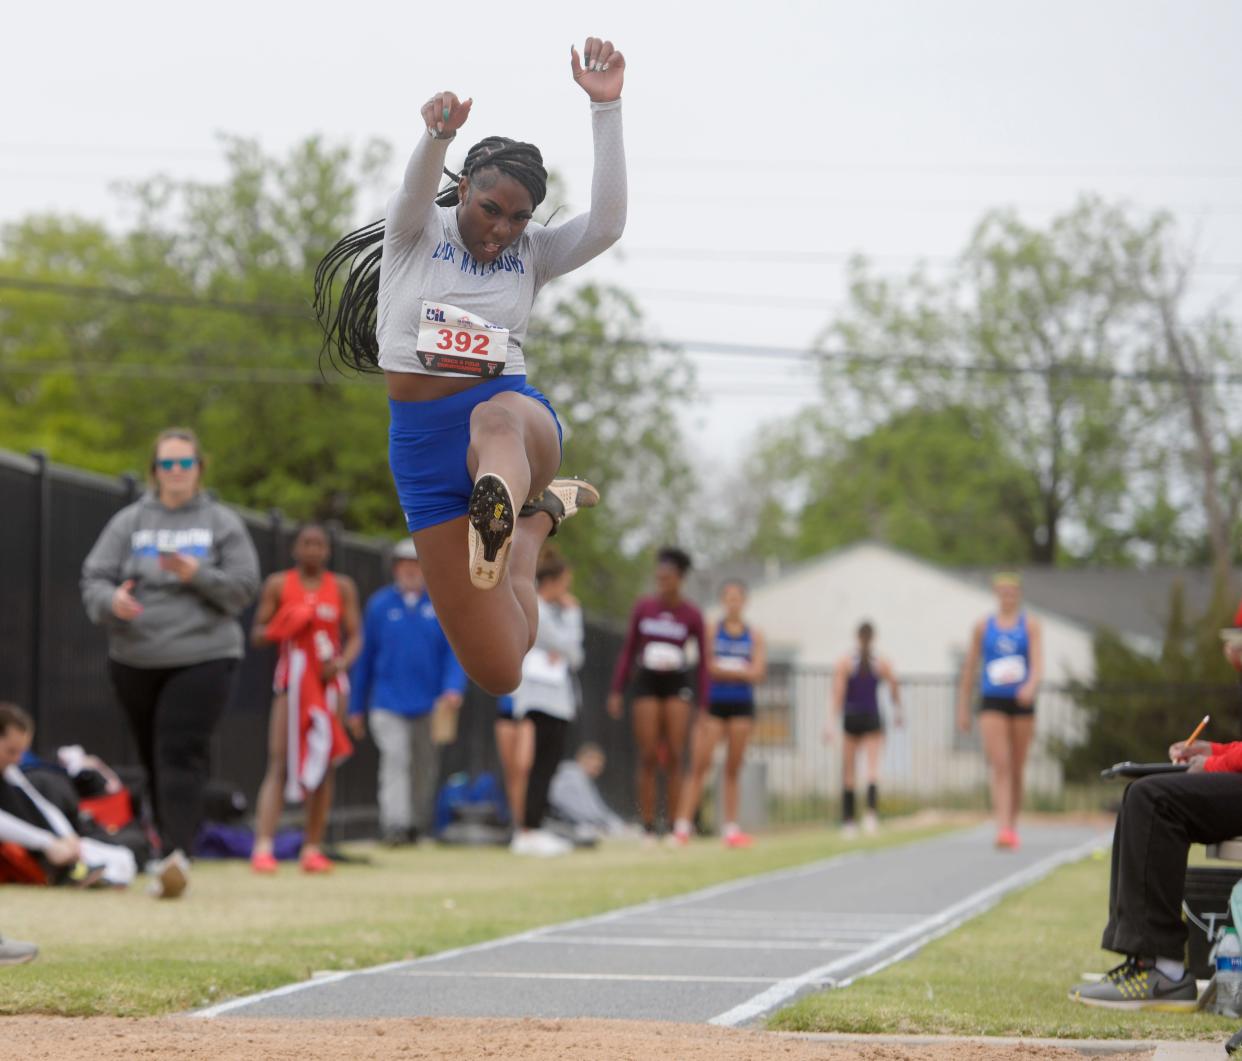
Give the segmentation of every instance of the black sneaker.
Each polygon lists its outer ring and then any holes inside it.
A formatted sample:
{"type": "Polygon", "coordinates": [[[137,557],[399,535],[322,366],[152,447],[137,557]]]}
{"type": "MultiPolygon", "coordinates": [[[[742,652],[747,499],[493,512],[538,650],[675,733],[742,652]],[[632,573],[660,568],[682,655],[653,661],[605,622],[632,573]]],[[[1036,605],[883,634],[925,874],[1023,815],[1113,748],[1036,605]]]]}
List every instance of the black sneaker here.
{"type": "Polygon", "coordinates": [[[1232,1056],[1242,1051],[1242,1029],[1240,1029],[1225,1043],[1225,1048],[1228,1055],[1232,1056]]]}
{"type": "Polygon", "coordinates": [[[507,566],[517,516],[510,489],[503,479],[493,474],[484,474],[475,482],[468,508],[468,545],[470,578],[475,587],[485,590],[493,588],[503,579],[507,566]]]}
{"type": "Polygon", "coordinates": [[[527,517],[541,511],[547,513],[552,519],[554,525],[548,537],[555,535],[561,521],[575,514],[579,509],[593,507],[599,503],[600,495],[598,489],[584,480],[573,478],[553,479],[547,488],[524,505],[519,513],[520,517],[527,517]]]}
{"type": "Polygon", "coordinates": [[[1100,982],[1087,982],[1076,985],[1069,993],[1069,999],[1090,1006],[1127,1010],[1192,1011],[1197,1008],[1197,987],[1194,975],[1185,969],[1180,980],[1174,981],[1159,972],[1151,961],[1131,957],[1108,972],[1100,982]]]}

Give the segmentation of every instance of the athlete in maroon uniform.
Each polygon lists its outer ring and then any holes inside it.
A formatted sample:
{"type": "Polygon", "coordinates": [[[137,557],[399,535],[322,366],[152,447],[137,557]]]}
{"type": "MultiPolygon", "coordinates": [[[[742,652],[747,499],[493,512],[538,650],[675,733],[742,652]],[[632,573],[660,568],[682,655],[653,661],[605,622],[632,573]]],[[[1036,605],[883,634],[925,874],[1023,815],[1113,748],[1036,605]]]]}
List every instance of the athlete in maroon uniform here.
{"type": "Polygon", "coordinates": [[[615,670],[607,711],[615,718],[621,718],[623,690],[633,676],[633,724],[639,759],[637,781],[640,816],[648,833],[655,832],[657,772],[662,760],[666,773],[666,802],[670,819],[678,806],[683,775],[683,763],[693,701],[706,705],[708,689],[707,656],[703,618],[698,608],[682,595],[684,579],[691,565],[686,552],[667,546],[657,556],[655,596],[639,598],[632,612],[628,633],[615,670]],[[686,649],[693,641],[698,653],[693,664],[686,649]]]}
{"type": "Polygon", "coordinates": [[[350,754],[352,747],[341,723],[348,706],[347,673],[362,647],[358,592],[351,578],[327,570],[330,547],[327,531],[315,523],[300,529],[293,546],[294,568],[267,577],[254,619],[251,640],[255,646],[280,645],[269,731],[269,759],[257,806],[256,841],[251,865],[257,873],[276,872],[271,845],[284,800],[306,801],[306,825],[300,865],[306,873],[326,872],[332,867],[320,848],[332,799],[334,766],[350,754]]]}

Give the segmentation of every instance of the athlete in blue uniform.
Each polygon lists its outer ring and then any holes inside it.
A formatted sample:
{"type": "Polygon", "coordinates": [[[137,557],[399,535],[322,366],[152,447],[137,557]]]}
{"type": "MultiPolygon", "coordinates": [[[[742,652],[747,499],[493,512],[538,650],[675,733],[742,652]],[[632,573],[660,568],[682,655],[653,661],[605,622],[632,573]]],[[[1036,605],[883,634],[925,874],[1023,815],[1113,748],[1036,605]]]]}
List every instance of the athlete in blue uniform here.
{"type": "Polygon", "coordinates": [[[833,701],[835,716],[824,729],[825,740],[830,742],[835,733],[836,719],[840,719],[843,731],[843,768],[842,827],[847,836],[856,833],[856,760],[860,749],[865,755],[866,809],[863,821],[864,832],[873,833],[878,829],[877,807],[879,763],[884,741],[884,725],[880,710],[879,688],[882,681],[888,685],[893,706],[893,722],[900,727],[903,723],[899,685],[890,662],[873,652],[874,628],[870,622],[863,622],[857,630],[858,648],[855,653],[843,656],[836,663],[833,674],[833,701]]]}
{"type": "Polygon", "coordinates": [[[739,796],[738,777],[752,729],[755,711],[755,685],[763,681],[766,674],[766,648],[763,635],[744,621],[743,615],[747,594],[743,582],[729,581],[721,590],[722,619],[714,625],[706,640],[708,650],[707,661],[710,684],[707,708],[699,711],[694,728],[691,772],[683,788],[674,833],[675,841],[683,844],[689,841],[692,820],[697,810],[706,774],[710,768],[716,747],[722,740],[727,742],[723,776],[724,815],[723,840],[728,847],[748,847],[752,841],[738,826],[739,796]]]}
{"type": "Polygon", "coordinates": [[[1042,626],[1022,609],[1021,583],[1018,574],[1000,572],[992,581],[998,602],[998,613],[976,623],[959,685],[957,720],[960,731],[968,732],[971,725],[970,703],[975,689],[975,674],[982,661],[979,718],[984,750],[989,766],[993,811],[997,826],[997,847],[1014,850],[1020,845],[1016,825],[1022,801],[1025,762],[1034,733],[1035,699],[1043,673],[1042,626]]]}

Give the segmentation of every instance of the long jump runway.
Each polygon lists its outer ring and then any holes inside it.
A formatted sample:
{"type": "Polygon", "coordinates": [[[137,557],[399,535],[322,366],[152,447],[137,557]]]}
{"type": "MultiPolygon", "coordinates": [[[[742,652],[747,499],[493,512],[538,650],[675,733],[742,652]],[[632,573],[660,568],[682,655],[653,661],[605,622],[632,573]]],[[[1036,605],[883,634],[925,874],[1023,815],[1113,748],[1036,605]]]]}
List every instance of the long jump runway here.
{"type": "Polygon", "coordinates": [[[1110,838],[1084,825],[1025,827],[1020,853],[994,851],[990,827],[980,827],[893,848],[843,855],[803,867],[766,874],[424,958],[327,976],[221,1004],[195,1014],[200,1017],[297,1018],[491,1017],[598,1018],[700,1022],[736,1027],[757,1020],[801,994],[846,983],[892,963],[993,905],[1004,895],[1104,846],[1110,838]]]}

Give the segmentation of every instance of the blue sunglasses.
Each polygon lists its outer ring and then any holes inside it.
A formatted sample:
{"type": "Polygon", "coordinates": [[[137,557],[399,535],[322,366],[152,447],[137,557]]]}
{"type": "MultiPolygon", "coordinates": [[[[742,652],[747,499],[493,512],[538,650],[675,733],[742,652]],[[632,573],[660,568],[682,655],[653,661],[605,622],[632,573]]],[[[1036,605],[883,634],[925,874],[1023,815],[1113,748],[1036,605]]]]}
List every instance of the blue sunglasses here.
{"type": "Polygon", "coordinates": [[[190,470],[197,464],[197,458],[193,457],[184,457],[182,458],[166,458],[157,460],[157,465],[161,470],[170,471],[177,467],[183,470],[190,470]]]}

